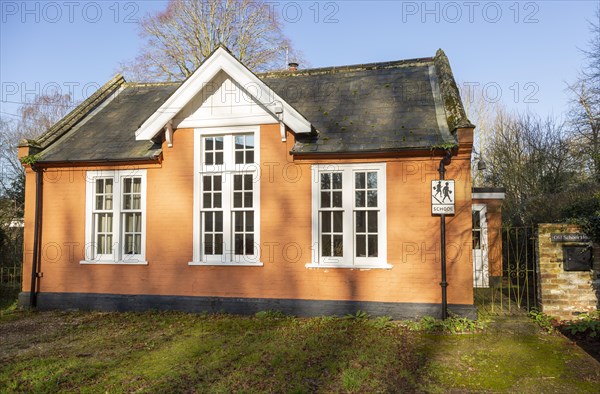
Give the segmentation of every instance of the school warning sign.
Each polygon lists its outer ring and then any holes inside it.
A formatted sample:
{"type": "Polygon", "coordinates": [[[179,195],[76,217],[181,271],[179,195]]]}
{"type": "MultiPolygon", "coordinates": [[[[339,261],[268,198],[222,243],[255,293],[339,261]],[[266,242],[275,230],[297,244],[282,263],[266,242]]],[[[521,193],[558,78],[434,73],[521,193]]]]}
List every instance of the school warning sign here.
{"type": "Polygon", "coordinates": [[[455,214],[455,205],[454,180],[432,180],[431,187],[431,196],[432,214],[436,215],[443,214],[455,214]]]}

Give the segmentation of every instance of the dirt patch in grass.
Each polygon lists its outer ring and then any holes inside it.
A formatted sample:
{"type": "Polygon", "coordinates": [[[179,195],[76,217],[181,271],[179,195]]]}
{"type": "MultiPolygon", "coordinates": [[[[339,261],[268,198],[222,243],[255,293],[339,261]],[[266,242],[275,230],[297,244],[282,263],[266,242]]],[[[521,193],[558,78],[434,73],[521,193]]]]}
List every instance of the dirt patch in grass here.
{"type": "Polygon", "coordinates": [[[600,364],[560,335],[543,333],[527,319],[498,320],[482,332],[459,335],[412,331],[406,326],[363,319],[314,318],[306,319],[266,315],[259,317],[240,317],[224,315],[192,315],[180,313],[80,313],[44,312],[14,314],[10,320],[0,318],[0,391],[17,392],[232,392],[419,392],[474,391],[596,392],[600,378],[600,364]]]}

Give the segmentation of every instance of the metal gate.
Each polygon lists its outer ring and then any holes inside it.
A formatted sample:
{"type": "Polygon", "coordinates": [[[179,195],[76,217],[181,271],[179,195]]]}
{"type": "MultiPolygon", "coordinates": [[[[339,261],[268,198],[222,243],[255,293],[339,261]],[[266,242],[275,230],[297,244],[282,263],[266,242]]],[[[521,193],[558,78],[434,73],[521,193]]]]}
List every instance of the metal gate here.
{"type": "Polygon", "coordinates": [[[2,232],[0,239],[0,298],[7,297],[15,297],[21,288],[22,272],[23,244],[23,227],[6,227],[0,229],[2,232]]]}
{"type": "Polygon", "coordinates": [[[488,288],[474,288],[475,302],[481,311],[494,314],[518,314],[526,312],[538,307],[537,268],[537,232],[534,227],[504,227],[502,231],[502,268],[500,277],[490,277],[488,288]]]}

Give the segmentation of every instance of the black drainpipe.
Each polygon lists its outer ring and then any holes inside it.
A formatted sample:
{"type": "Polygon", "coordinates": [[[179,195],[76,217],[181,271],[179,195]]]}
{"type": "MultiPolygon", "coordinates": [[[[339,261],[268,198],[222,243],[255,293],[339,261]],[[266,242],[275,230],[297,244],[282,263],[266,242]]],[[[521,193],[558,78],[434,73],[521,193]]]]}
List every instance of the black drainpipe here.
{"type": "Polygon", "coordinates": [[[40,256],[41,215],[42,203],[42,187],[43,173],[42,169],[33,164],[31,167],[36,174],[36,184],[35,207],[34,229],[33,254],[31,272],[30,305],[30,308],[35,308],[37,304],[37,295],[38,275],[40,256]]]}
{"type": "MultiPolygon", "coordinates": [[[[440,284],[441,288],[442,306],[441,316],[444,320],[448,318],[447,303],[447,286],[448,286],[446,274],[446,231],[445,214],[440,214],[440,224],[441,250],[441,280],[440,284]]],[[[448,149],[446,156],[440,160],[439,169],[440,180],[445,180],[445,166],[451,163],[452,151],[448,149]]]]}

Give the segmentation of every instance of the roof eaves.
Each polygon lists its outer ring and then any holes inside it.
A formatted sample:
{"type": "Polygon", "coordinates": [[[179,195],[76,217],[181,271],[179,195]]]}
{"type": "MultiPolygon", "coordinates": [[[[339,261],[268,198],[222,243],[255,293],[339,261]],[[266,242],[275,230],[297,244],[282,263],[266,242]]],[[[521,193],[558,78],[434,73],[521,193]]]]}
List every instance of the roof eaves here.
{"type": "Polygon", "coordinates": [[[46,132],[36,140],[37,145],[42,148],[46,148],[53,143],[71,129],[75,125],[83,119],[101,103],[125,83],[124,77],[120,74],[116,74],[113,78],[106,83],[54,125],[46,132]]]}
{"type": "Polygon", "coordinates": [[[326,156],[331,155],[348,156],[380,154],[415,152],[425,152],[425,151],[433,153],[437,151],[446,151],[447,149],[440,146],[428,146],[426,147],[407,147],[385,148],[378,149],[358,150],[336,151],[305,151],[299,150],[294,147],[289,152],[295,156],[326,156]]]}
{"type": "Polygon", "coordinates": [[[434,58],[434,63],[437,75],[447,120],[448,126],[452,133],[458,128],[473,128],[475,127],[468,119],[464,108],[462,102],[459,91],[457,86],[447,57],[442,49],[438,49],[434,58]]]}

